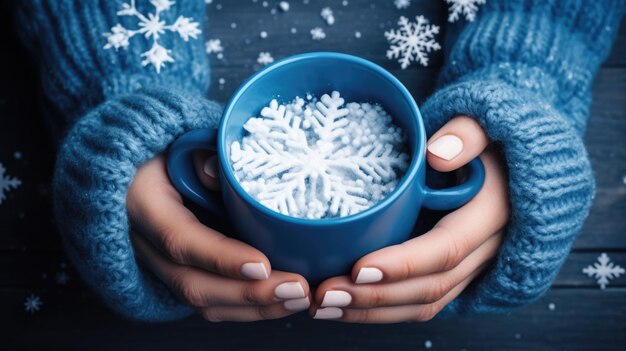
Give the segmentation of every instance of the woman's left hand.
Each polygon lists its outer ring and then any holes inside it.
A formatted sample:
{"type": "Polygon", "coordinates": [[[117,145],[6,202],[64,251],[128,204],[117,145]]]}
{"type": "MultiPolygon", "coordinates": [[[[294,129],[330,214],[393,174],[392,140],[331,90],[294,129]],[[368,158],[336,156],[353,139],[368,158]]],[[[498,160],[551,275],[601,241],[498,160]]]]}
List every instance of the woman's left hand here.
{"type": "Polygon", "coordinates": [[[467,116],[459,116],[450,121],[429,139],[427,158],[430,165],[438,171],[451,171],[459,168],[478,156],[483,160],[486,172],[485,182],[479,193],[467,204],[442,218],[429,232],[400,244],[384,248],[363,257],[354,265],[351,276],[340,276],[331,278],[320,284],[315,293],[315,302],[309,310],[315,319],[330,319],[347,322],[368,323],[393,323],[405,321],[427,321],[431,319],[466,288],[475,277],[479,275],[496,255],[503,239],[503,230],[508,221],[510,212],[507,183],[503,161],[493,149],[488,147],[488,138],[477,122],[467,116]]]}

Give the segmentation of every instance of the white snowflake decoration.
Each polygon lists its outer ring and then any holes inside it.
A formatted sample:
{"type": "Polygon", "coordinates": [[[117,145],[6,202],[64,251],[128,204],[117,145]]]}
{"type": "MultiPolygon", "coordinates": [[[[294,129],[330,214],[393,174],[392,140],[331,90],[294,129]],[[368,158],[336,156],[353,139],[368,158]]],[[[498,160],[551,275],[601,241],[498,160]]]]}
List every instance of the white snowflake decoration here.
{"type": "Polygon", "coordinates": [[[435,25],[428,25],[429,21],[424,16],[416,16],[416,23],[410,22],[406,17],[401,16],[398,22],[400,29],[387,31],[384,34],[391,45],[386,54],[388,59],[393,59],[398,58],[398,61],[401,65],[402,69],[406,69],[413,61],[417,61],[424,66],[428,66],[428,60],[427,53],[441,49],[440,45],[434,40],[434,36],[439,33],[439,27],[435,25]]]}
{"type": "Polygon", "coordinates": [[[6,194],[9,190],[14,189],[21,185],[21,181],[19,179],[6,175],[6,170],[0,162],[0,206],[6,198],[6,194]]]}
{"type": "Polygon", "coordinates": [[[626,273],[625,272],[624,268],[621,267],[612,263],[610,259],[606,253],[602,253],[597,259],[598,262],[588,266],[581,271],[591,277],[597,279],[597,283],[601,289],[605,289],[607,284],[609,284],[609,280],[617,278],[622,274],[626,273]]]}
{"type": "Polygon", "coordinates": [[[172,51],[160,45],[158,40],[165,31],[176,33],[186,42],[191,38],[196,39],[201,32],[198,22],[194,22],[192,18],[188,18],[183,16],[179,16],[174,23],[168,25],[160,17],[161,12],[169,10],[175,2],[170,0],[149,0],[155,9],[155,13],[150,13],[146,16],[137,10],[135,4],[135,0],[130,0],[130,3],[122,3],[122,10],[117,12],[117,16],[132,16],[138,19],[138,28],[133,30],[125,28],[119,23],[112,27],[110,32],[104,33],[108,43],[104,45],[104,49],[114,48],[117,52],[118,48],[127,49],[129,45],[129,40],[137,34],[143,34],[146,39],[152,39],[153,43],[152,47],[147,51],[141,54],[143,66],[153,65],[158,74],[166,62],[174,62],[174,58],[170,55],[172,51]]]}
{"type": "Polygon", "coordinates": [[[333,25],[335,22],[335,20],[333,12],[331,8],[329,7],[325,7],[321,10],[320,15],[328,25],[333,25]]]}
{"type": "Polygon", "coordinates": [[[257,62],[261,65],[267,65],[274,62],[274,59],[269,52],[260,52],[258,58],[257,57],[257,62]]]}
{"type": "Polygon", "coordinates": [[[462,14],[466,20],[471,22],[475,20],[478,9],[478,5],[485,4],[486,0],[445,0],[447,4],[451,4],[450,9],[449,8],[450,13],[448,19],[449,22],[454,22],[458,20],[462,14]]]}
{"type": "Polygon", "coordinates": [[[218,53],[222,53],[224,50],[221,44],[221,40],[219,39],[209,39],[205,44],[205,49],[207,54],[218,53]]]}
{"type": "Polygon", "coordinates": [[[318,27],[311,29],[310,33],[313,40],[320,40],[325,39],[326,35],[323,29],[319,27],[318,27]]]}
{"type": "Polygon", "coordinates": [[[411,3],[411,1],[409,0],[394,0],[394,5],[395,5],[397,9],[405,9],[409,7],[411,3]]]}
{"type": "Polygon", "coordinates": [[[314,219],[345,216],[360,212],[371,207],[380,201],[395,188],[408,166],[408,154],[401,152],[405,142],[404,133],[392,124],[392,118],[380,106],[367,103],[348,103],[347,104],[337,91],[323,95],[320,100],[296,98],[292,103],[281,105],[275,100],[261,110],[260,117],[252,117],[243,125],[248,134],[231,144],[231,162],[236,177],[246,192],[270,209],[289,216],[314,219]]]}
{"type": "Polygon", "coordinates": [[[39,296],[37,296],[33,294],[30,295],[30,296],[25,299],[24,305],[25,311],[30,313],[33,314],[38,311],[39,311],[43,303],[42,302],[39,296]]]}

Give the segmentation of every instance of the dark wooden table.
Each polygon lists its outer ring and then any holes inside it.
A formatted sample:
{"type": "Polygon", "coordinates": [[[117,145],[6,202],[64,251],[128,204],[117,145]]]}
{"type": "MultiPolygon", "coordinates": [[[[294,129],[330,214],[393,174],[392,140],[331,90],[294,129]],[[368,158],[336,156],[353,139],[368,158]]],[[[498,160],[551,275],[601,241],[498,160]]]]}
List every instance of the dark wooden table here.
{"type": "MultiPolygon", "coordinates": [[[[0,36],[3,48],[4,63],[0,67],[0,161],[11,175],[23,181],[17,189],[9,191],[0,209],[0,344],[8,342],[9,348],[110,349],[269,349],[313,350],[320,349],[423,349],[482,350],[502,349],[511,350],[622,350],[626,348],[626,279],[624,275],[611,281],[605,290],[601,290],[595,280],[583,274],[581,269],[595,262],[600,253],[607,253],[615,264],[626,266],[626,27],[622,26],[619,37],[611,55],[598,74],[594,87],[594,99],[586,138],[597,180],[597,194],[592,212],[567,261],[550,291],[538,302],[511,314],[494,316],[474,316],[448,320],[437,319],[424,324],[354,325],[312,320],[304,313],[280,320],[242,324],[230,323],[211,324],[196,317],[173,323],[145,324],[126,320],[105,309],[94,294],[82,284],[64,254],[51,216],[49,183],[54,161],[54,142],[49,138],[38,105],[37,77],[32,63],[20,46],[5,5],[2,14],[0,36]],[[25,311],[24,302],[31,294],[39,297],[43,303],[39,311],[31,314],[25,311]],[[65,274],[70,281],[63,284],[65,274]]],[[[427,68],[415,66],[401,71],[398,64],[385,58],[387,44],[382,32],[393,27],[401,14],[410,17],[420,13],[442,27],[441,40],[456,29],[446,26],[447,11],[443,1],[414,0],[409,9],[397,10],[390,1],[350,0],[345,7],[340,1],[292,0],[289,12],[271,14],[272,1],[264,8],[262,1],[246,0],[237,1],[215,0],[208,7],[206,37],[220,39],[225,50],[223,60],[213,59],[213,85],[210,97],[224,103],[243,80],[260,67],[256,61],[260,51],[269,51],[276,59],[301,52],[322,50],[339,51],[359,55],[382,65],[405,83],[419,103],[429,95],[444,57],[442,52],[431,55],[431,65],[427,68]],[[319,18],[320,9],[327,4],[334,8],[336,24],[329,27],[319,18]],[[328,37],[320,41],[312,41],[308,30],[318,26],[324,28],[328,37]],[[267,31],[267,39],[261,39],[260,31],[267,31]]]]}

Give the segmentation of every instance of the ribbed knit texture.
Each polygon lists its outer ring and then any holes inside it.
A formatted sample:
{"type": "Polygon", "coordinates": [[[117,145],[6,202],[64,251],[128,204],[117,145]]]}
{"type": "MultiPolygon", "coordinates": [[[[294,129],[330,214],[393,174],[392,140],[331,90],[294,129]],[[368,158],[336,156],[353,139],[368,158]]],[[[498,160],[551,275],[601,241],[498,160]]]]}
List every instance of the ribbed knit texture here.
{"type": "MultiPolygon", "coordinates": [[[[428,132],[432,133],[456,115],[467,114],[477,119],[493,140],[500,142],[508,167],[512,215],[505,242],[493,266],[445,310],[451,313],[502,312],[533,301],[549,288],[586,216],[593,196],[594,182],[582,138],[587,119],[592,79],[609,51],[625,9],[624,1],[598,0],[490,0],[480,10],[477,20],[467,25],[450,54],[441,75],[440,90],[422,106],[428,132]]],[[[104,34],[118,23],[128,24],[131,19],[116,16],[122,2],[107,0],[27,0],[16,2],[18,30],[39,64],[43,89],[53,115],[62,116],[55,123],[69,130],[59,152],[54,179],[55,213],[68,253],[85,281],[114,309],[127,316],[150,321],[177,319],[191,313],[191,309],[181,303],[150,273],[138,268],[129,239],[125,197],[138,166],[165,149],[178,136],[191,129],[216,126],[221,108],[203,98],[208,90],[209,67],[202,39],[184,41],[174,35],[164,35],[160,40],[176,61],[167,63],[158,75],[152,66],[142,67],[140,54],[149,49],[152,41],[134,37],[127,49],[104,49],[104,34]]],[[[171,24],[180,14],[202,23],[204,0],[179,0],[161,16],[171,24]]],[[[148,1],[137,0],[137,7],[147,13],[153,9],[148,1]]]]}
{"type": "Polygon", "coordinates": [[[504,312],[536,300],[548,289],[564,261],[589,211],[594,194],[594,179],[582,137],[588,117],[593,77],[608,54],[626,7],[624,0],[490,0],[481,8],[478,19],[464,28],[448,56],[440,78],[440,89],[421,106],[428,133],[432,134],[456,115],[468,115],[476,118],[492,140],[500,144],[508,167],[509,191],[512,213],[505,240],[493,266],[445,310],[450,313],[481,313],[504,312]]]}
{"type": "MultiPolygon", "coordinates": [[[[173,33],[164,33],[158,41],[168,49],[175,62],[167,62],[158,75],[153,65],[142,66],[140,55],[151,47],[152,41],[141,35],[132,38],[127,49],[103,49],[107,41],[103,35],[119,22],[128,28],[138,28],[135,18],[117,16],[123,1],[101,0],[26,0],[16,2],[18,31],[39,64],[44,94],[52,116],[60,116],[53,122],[69,129],[59,151],[53,182],[55,215],[67,252],[84,280],[99,294],[110,307],[124,315],[141,320],[158,321],[177,319],[192,313],[192,309],[179,302],[153,274],[138,267],[129,238],[129,222],[126,209],[126,193],[138,167],[149,159],[162,152],[179,136],[189,130],[216,126],[221,114],[221,107],[203,98],[208,91],[210,70],[202,36],[186,42],[173,33]]],[[[161,20],[172,23],[181,15],[203,23],[205,9],[204,0],[178,0],[171,8],[160,13],[161,20]]],[[[150,1],[137,0],[137,8],[145,14],[155,11],[150,1]]]]}

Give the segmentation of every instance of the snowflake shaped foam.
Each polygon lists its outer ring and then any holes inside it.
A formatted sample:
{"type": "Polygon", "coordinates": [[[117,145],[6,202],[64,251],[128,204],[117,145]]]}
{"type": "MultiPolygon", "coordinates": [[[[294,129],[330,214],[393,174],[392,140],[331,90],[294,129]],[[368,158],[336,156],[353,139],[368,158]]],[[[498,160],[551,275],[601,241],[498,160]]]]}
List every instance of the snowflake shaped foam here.
{"type": "Polygon", "coordinates": [[[397,9],[405,9],[409,7],[411,3],[411,1],[409,0],[394,0],[394,5],[395,5],[397,9]]]}
{"type": "Polygon", "coordinates": [[[6,198],[6,194],[9,190],[14,189],[21,185],[21,181],[19,179],[11,177],[6,174],[6,170],[0,162],[0,206],[6,198]]]}
{"type": "Polygon", "coordinates": [[[612,263],[610,259],[606,253],[602,253],[597,259],[597,262],[584,268],[582,272],[590,277],[597,279],[597,283],[601,289],[605,289],[611,279],[618,278],[620,275],[625,273],[625,269],[621,267],[612,263]]]}
{"type": "Polygon", "coordinates": [[[43,303],[39,297],[33,294],[30,295],[30,296],[25,299],[24,305],[25,311],[30,313],[33,314],[38,311],[39,311],[43,303]]]}
{"type": "Polygon", "coordinates": [[[319,101],[313,98],[308,103],[299,97],[288,105],[281,105],[275,100],[261,110],[260,117],[252,117],[243,125],[248,134],[231,144],[231,163],[236,177],[246,192],[268,208],[289,216],[314,219],[346,216],[366,210],[380,201],[395,188],[408,166],[408,154],[401,152],[405,142],[404,132],[393,125],[391,117],[379,106],[366,103],[349,103],[344,106],[344,100],[337,91],[330,94],[323,95],[319,101]]]}
{"type": "Polygon", "coordinates": [[[450,13],[448,19],[449,22],[453,22],[457,21],[460,17],[460,15],[464,15],[466,20],[471,22],[475,20],[478,9],[478,5],[485,4],[486,0],[445,0],[447,4],[451,4],[449,9],[450,13]]]}
{"type": "Polygon", "coordinates": [[[122,3],[122,10],[117,12],[117,16],[132,16],[137,18],[139,22],[137,29],[128,29],[124,27],[119,23],[112,27],[110,32],[104,33],[108,43],[104,45],[104,49],[114,48],[117,52],[118,48],[127,49],[129,45],[129,40],[136,35],[143,34],[146,39],[152,39],[153,45],[149,50],[141,54],[143,66],[149,65],[153,65],[158,74],[166,62],[174,62],[174,58],[170,55],[172,51],[160,45],[158,39],[167,31],[176,33],[186,42],[191,38],[196,39],[201,32],[198,22],[194,22],[190,17],[179,16],[174,23],[168,25],[160,16],[161,12],[169,10],[175,2],[170,0],[150,0],[150,3],[155,7],[155,12],[145,15],[138,11],[135,5],[135,0],[131,0],[130,3],[122,3]]]}
{"type": "Polygon", "coordinates": [[[395,30],[385,31],[385,36],[391,45],[386,54],[388,59],[393,59],[398,58],[398,61],[401,65],[402,69],[406,69],[414,60],[425,66],[429,65],[426,53],[442,49],[440,45],[434,40],[434,36],[439,33],[439,27],[435,25],[429,25],[429,21],[424,16],[416,16],[416,22],[410,22],[406,17],[402,16],[398,21],[399,29],[395,30]]]}
{"type": "Polygon", "coordinates": [[[260,52],[258,58],[257,57],[257,62],[262,65],[267,65],[274,62],[274,59],[269,52],[260,52]]]}
{"type": "Polygon", "coordinates": [[[312,29],[311,29],[310,33],[313,40],[320,40],[325,39],[326,35],[323,29],[319,27],[317,27],[312,29]]]}

